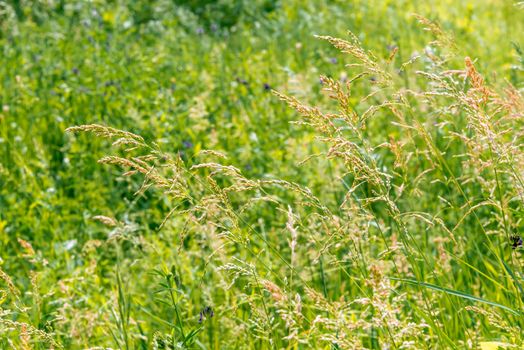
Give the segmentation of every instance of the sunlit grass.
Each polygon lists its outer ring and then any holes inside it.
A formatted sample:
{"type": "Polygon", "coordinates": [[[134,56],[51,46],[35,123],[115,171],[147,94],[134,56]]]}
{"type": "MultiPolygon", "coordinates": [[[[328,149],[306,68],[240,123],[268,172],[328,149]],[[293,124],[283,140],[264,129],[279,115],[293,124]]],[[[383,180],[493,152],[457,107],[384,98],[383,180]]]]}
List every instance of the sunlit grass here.
{"type": "Polygon", "coordinates": [[[0,250],[0,347],[21,349],[154,348],[251,349],[255,348],[318,349],[472,349],[519,348],[523,346],[522,168],[523,9],[511,1],[308,1],[187,2],[163,1],[9,2],[0,4],[0,250]]]}

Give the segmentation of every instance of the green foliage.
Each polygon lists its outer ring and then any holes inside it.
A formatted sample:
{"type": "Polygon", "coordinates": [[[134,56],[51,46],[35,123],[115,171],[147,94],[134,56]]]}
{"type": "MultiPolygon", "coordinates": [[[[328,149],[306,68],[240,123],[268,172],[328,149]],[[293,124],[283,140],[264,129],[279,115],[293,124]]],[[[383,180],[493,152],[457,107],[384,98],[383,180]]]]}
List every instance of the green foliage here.
{"type": "Polygon", "coordinates": [[[251,1],[243,0],[239,1],[225,0],[172,0],[176,5],[187,8],[198,17],[201,22],[210,30],[215,31],[219,28],[230,28],[235,25],[241,20],[256,20],[266,16],[277,8],[279,0],[255,0],[251,1]]]}
{"type": "Polygon", "coordinates": [[[523,10],[510,1],[249,1],[167,0],[145,1],[9,1],[0,4],[0,348],[41,349],[117,348],[121,349],[386,348],[479,348],[484,343],[523,347],[523,257],[516,236],[522,236],[522,99],[523,10]],[[297,112],[270,93],[274,88],[297,112]],[[313,35],[330,35],[325,38],[344,53],[313,35]],[[435,21],[414,17],[414,12],[435,21]]]}

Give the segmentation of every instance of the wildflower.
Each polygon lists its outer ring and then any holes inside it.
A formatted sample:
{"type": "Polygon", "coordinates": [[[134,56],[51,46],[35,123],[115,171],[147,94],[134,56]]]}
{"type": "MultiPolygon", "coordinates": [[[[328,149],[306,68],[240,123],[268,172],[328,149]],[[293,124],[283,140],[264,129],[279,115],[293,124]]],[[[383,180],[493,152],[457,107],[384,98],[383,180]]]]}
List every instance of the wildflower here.
{"type": "Polygon", "coordinates": [[[214,316],[214,312],[212,308],[209,306],[207,306],[201,310],[199,316],[199,323],[202,323],[205,318],[211,318],[214,316]]]}
{"type": "Polygon", "coordinates": [[[183,142],[183,147],[188,149],[193,147],[193,145],[190,141],[186,140],[184,141],[183,142]]]}
{"type": "Polygon", "coordinates": [[[333,57],[331,59],[330,57],[330,62],[333,64],[337,64],[338,62],[337,58],[333,57]]]}
{"type": "Polygon", "coordinates": [[[516,249],[523,246],[524,243],[522,237],[517,235],[510,237],[512,243],[511,245],[513,249],[516,249]]]}
{"type": "Polygon", "coordinates": [[[269,91],[271,90],[271,86],[267,83],[265,83],[264,82],[263,87],[265,91],[269,91]]]}
{"type": "Polygon", "coordinates": [[[201,27],[200,27],[196,29],[196,34],[200,35],[204,34],[204,29],[201,27]]]}

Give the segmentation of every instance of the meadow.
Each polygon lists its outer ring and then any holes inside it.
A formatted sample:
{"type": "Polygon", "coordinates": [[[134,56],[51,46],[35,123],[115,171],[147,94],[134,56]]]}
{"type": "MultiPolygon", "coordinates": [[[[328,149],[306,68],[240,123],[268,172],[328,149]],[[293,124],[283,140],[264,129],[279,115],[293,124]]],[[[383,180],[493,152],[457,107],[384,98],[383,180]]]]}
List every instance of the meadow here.
{"type": "Polygon", "coordinates": [[[524,3],[512,0],[350,0],[45,0],[0,0],[0,349],[524,349],[524,3]]]}

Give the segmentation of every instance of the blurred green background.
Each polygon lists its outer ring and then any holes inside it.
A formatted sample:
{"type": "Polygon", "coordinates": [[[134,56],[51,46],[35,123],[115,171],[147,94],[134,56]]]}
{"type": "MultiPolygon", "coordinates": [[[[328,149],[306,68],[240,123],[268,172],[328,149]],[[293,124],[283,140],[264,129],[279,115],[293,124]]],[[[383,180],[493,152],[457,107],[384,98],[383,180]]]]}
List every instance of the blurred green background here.
{"type": "MultiPolygon", "coordinates": [[[[226,152],[229,163],[241,168],[248,178],[280,178],[306,185],[323,198],[344,190],[330,185],[334,180],[325,171],[326,164],[320,161],[301,168],[296,163],[322,149],[310,131],[291,125],[296,115],[270,93],[272,88],[309,101],[321,101],[319,73],[339,79],[346,77],[344,56],[324,42],[314,38],[315,34],[345,37],[347,29],[353,31],[366,47],[380,57],[387,57],[398,46],[397,61],[404,62],[425,49],[432,37],[421,28],[412,14],[417,13],[439,22],[444,30],[454,35],[460,54],[477,60],[476,65],[492,83],[507,81],[522,87],[523,63],[517,49],[523,44],[524,14],[512,0],[377,1],[227,0],[31,1],[0,1],[0,265],[22,290],[30,288],[29,270],[41,271],[42,293],[53,291],[63,281],[74,279],[85,272],[94,256],[86,247],[86,242],[108,239],[107,229],[91,218],[99,214],[115,217],[127,224],[134,243],[122,248],[129,260],[129,280],[147,284],[148,270],[177,260],[171,235],[156,230],[171,207],[165,198],[150,191],[136,199],[133,195],[141,181],[119,178],[118,170],[95,163],[109,148],[108,143],[83,135],[76,143],[63,130],[72,125],[99,123],[131,131],[160,144],[163,150],[185,156],[205,148],[226,152]],[[17,238],[30,242],[40,258],[30,264],[17,238]],[[141,248],[149,243],[156,245],[151,254],[141,248]],[[148,268],[138,268],[145,257],[148,268]]],[[[98,284],[76,285],[78,295],[91,295],[85,303],[104,304],[104,288],[115,288],[114,270],[115,252],[96,250],[98,284]]],[[[43,318],[31,320],[43,328],[61,306],[58,302],[43,305],[43,318]]],[[[89,337],[83,344],[99,342],[89,337]]]]}

